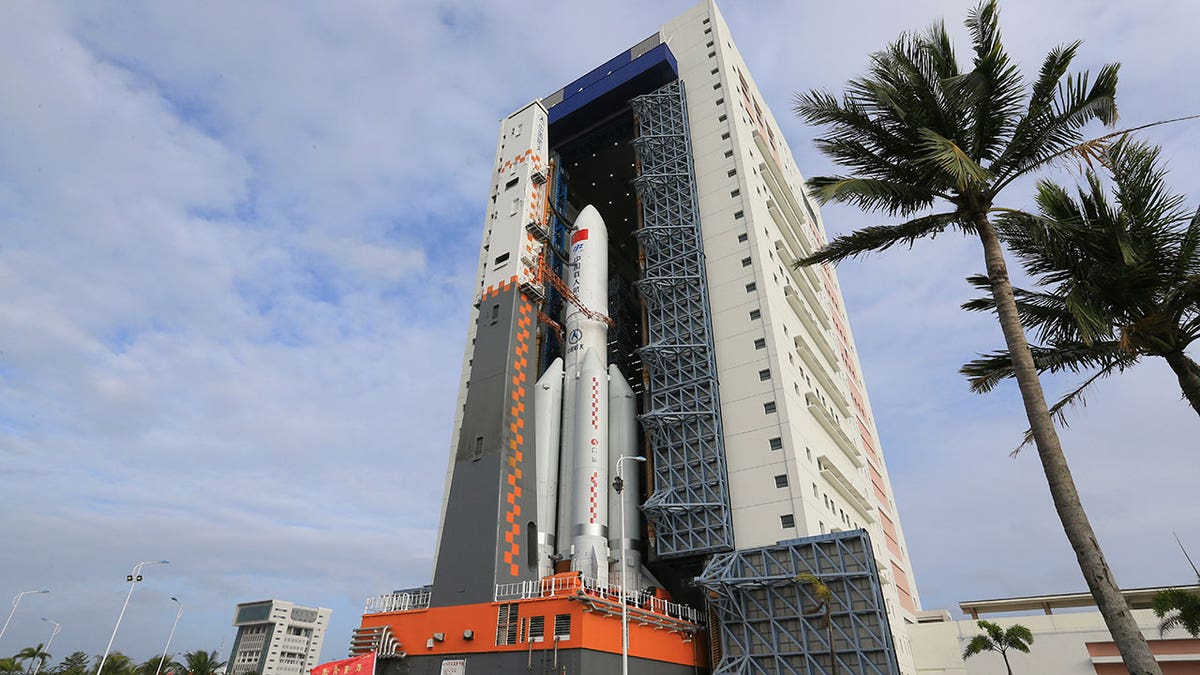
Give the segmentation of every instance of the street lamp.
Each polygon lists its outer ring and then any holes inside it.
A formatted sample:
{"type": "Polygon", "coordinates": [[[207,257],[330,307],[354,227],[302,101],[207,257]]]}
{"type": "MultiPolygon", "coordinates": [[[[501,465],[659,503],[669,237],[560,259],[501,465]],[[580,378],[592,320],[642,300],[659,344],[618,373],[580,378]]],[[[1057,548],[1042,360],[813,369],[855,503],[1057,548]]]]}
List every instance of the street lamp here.
{"type": "MultiPolygon", "coordinates": [[[[628,607],[627,576],[628,568],[626,558],[627,549],[624,543],[627,537],[625,530],[625,501],[622,497],[620,501],[620,508],[621,530],[620,539],[622,543],[621,564],[622,623],[621,627],[622,635],[622,675],[628,675],[628,607]]],[[[627,460],[639,462],[646,462],[646,457],[629,455],[619,457],[616,463],[616,471],[617,475],[613,483],[614,490],[620,495],[624,489],[623,470],[623,463],[627,460]]]]}
{"type": "Polygon", "coordinates": [[[141,571],[142,567],[147,565],[170,564],[166,559],[159,561],[144,561],[139,563],[134,566],[131,572],[127,577],[127,581],[130,582],[130,587],[121,611],[119,615],[111,637],[95,675],[99,675],[102,671],[110,651],[124,614],[126,610],[137,582],[142,581],[141,571]]]}
{"type": "MultiPolygon", "coordinates": [[[[43,651],[48,653],[54,638],[60,632],[60,624],[52,620],[43,617],[41,620],[52,624],[53,626],[52,634],[46,643],[43,651]]],[[[39,660],[32,674],[33,675],[38,675],[44,661],[44,658],[39,660]]]]}
{"type": "Polygon", "coordinates": [[[177,603],[179,607],[177,613],[174,623],[164,648],[163,654],[158,665],[155,675],[160,675],[174,633],[183,612],[183,606],[177,597],[172,596],[170,599],[177,603]]]}
{"type": "Polygon", "coordinates": [[[49,590],[34,590],[18,593],[13,599],[12,604],[12,608],[4,624],[0,629],[0,637],[2,637],[8,626],[21,600],[25,595],[34,594],[40,594],[49,593],[49,590]]]}

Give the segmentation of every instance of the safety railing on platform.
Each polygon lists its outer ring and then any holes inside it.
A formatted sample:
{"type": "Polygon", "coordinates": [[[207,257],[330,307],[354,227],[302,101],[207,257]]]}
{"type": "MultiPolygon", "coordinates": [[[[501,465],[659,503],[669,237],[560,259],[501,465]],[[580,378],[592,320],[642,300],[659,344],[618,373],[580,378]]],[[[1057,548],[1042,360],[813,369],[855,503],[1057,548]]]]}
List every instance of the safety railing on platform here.
{"type": "MultiPolygon", "coordinates": [[[[580,594],[620,603],[622,594],[619,584],[581,576],[554,576],[536,580],[496,585],[495,602],[523,600],[580,594]]],[[[625,602],[631,607],[640,608],[658,614],[695,623],[700,623],[700,612],[689,606],[664,600],[644,590],[625,594],[625,602]]]]}
{"type": "Polygon", "coordinates": [[[417,591],[397,592],[371,597],[366,600],[364,611],[365,614],[417,610],[429,609],[431,592],[424,590],[417,591]]]}

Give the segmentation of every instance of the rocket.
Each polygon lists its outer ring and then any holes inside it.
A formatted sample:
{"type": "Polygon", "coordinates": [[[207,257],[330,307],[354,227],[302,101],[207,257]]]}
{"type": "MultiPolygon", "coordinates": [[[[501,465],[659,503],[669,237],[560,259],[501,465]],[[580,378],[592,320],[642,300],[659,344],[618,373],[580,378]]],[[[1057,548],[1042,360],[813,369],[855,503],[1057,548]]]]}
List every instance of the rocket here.
{"type": "Polygon", "coordinates": [[[618,367],[607,365],[607,324],[603,319],[608,309],[608,233],[603,218],[591,204],[579,213],[570,240],[567,282],[577,302],[568,303],[563,320],[563,358],[552,363],[535,385],[536,467],[538,474],[538,565],[541,576],[553,573],[555,559],[570,560],[570,569],[579,571],[586,577],[608,581],[610,565],[629,564],[634,579],[640,578],[640,522],[638,515],[639,482],[635,476],[624,476],[627,488],[619,495],[610,487],[618,458],[636,453],[636,398],[618,367]],[[625,499],[626,522],[619,520],[620,499],[625,499]]]}

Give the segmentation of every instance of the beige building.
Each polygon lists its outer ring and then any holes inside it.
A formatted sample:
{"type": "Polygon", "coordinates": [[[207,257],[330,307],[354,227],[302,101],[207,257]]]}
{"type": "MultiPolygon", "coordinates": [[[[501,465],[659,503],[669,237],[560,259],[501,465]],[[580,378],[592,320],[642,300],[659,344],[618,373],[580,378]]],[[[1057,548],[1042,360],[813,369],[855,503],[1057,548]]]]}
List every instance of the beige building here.
{"type": "Polygon", "coordinates": [[[233,624],[238,630],[227,665],[228,675],[252,673],[259,675],[306,675],[320,662],[320,654],[332,609],[303,607],[280,599],[238,604],[233,624]]]}
{"type": "MultiPolygon", "coordinates": [[[[954,621],[947,610],[924,611],[919,614],[917,625],[907,628],[919,675],[1006,675],[1004,662],[999,654],[988,652],[964,660],[961,654],[972,637],[983,632],[975,623],[980,618],[1007,627],[1018,623],[1029,628],[1035,637],[1029,654],[1010,652],[1009,657],[1013,672],[1023,675],[1125,675],[1127,671],[1090,593],[1067,594],[961,602],[959,606],[966,618],[954,621]]],[[[1159,621],[1150,608],[1151,597],[1162,588],[1128,589],[1125,596],[1165,675],[1200,675],[1200,641],[1178,630],[1161,635],[1158,629],[1159,621]]],[[[1200,585],[1191,589],[1200,592],[1200,585]]]]}

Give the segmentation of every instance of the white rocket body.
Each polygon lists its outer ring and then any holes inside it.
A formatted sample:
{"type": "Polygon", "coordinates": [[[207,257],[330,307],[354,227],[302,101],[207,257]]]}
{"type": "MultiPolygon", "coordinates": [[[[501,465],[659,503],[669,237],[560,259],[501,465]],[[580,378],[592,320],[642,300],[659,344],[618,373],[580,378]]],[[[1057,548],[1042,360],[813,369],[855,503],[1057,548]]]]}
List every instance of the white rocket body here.
{"type": "Polygon", "coordinates": [[[611,572],[620,572],[620,567],[610,568],[610,561],[619,560],[630,566],[630,579],[645,579],[637,547],[640,534],[638,503],[640,492],[639,467],[624,466],[625,489],[618,498],[610,485],[618,457],[637,454],[636,397],[618,369],[607,367],[607,323],[603,320],[608,308],[608,235],[606,225],[597,210],[589,204],[578,214],[571,240],[566,280],[578,303],[568,303],[563,319],[564,339],[562,362],[554,361],[538,381],[535,396],[537,435],[539,569],[544,576],[553,570],[553,553],[571,561],[571,569],[580,571],[584,576],[607,581],[611,572]],[[619,500],[625,500],[625,520],[622,526],[619,500]]]}
{"type": "Polygon", "coordinates": [[[537,495],[537,522],[539,526],[537,534],[539,576],[543,577],[554,573],[552,558],[556,550],[557,495],[559,482],[559,443],[563,387],[563,362],[561,358],[554,360],[534,386],[535,456],[537,495]]]}
{"type": "Polygon", "coordinates": [[[572,422],[571,433],[563,438],[571,444],[563,448],[563,454],[572,456],[571,532],[572,568],[593,579],[606,576],[608,564],[608,423],[607,324],[599,318],[588,317],[583,307],[597,317],[607,315],[608,285],[608,237],[606,225],[596,209],[589,204],[577,216],[572,234],[567,278],[569,286],[579,304],[568,303],[564,324],[564,354],[566,386],[571,386],[574,377],[573,410],[564,407],[564,419],[569,415],[572,422]]]}

